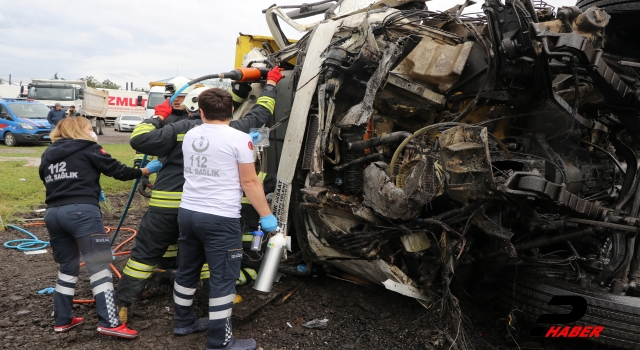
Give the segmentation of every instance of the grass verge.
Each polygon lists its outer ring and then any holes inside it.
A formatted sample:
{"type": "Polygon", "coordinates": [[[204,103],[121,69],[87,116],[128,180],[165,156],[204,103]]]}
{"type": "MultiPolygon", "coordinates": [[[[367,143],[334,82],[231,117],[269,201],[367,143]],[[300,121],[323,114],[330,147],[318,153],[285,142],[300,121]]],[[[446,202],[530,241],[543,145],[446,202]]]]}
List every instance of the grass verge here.
{"type": "MultiPolygon", "coordinates": [[[[26,160],[18,160],[14,161],[0,161],[0,209],[0,215],[4,224],[17,223],[21,222],[21,214],[42,206],[43,207],[46,193],[44,185],[39,177],[37,166],[25,166],[26,160]]],[[[40,157],[46,146],[24,147],[8,147],[0,145],[0,157],[40,157]]],[[[107,195],[128,193],[133,185],[133,181],[121,181],[105,176],[101,176],[100,185],[107,195]]],[[[130,166],[135,152],[128,144],[111,144],[102,146],[113,157],[130,166]]]]}

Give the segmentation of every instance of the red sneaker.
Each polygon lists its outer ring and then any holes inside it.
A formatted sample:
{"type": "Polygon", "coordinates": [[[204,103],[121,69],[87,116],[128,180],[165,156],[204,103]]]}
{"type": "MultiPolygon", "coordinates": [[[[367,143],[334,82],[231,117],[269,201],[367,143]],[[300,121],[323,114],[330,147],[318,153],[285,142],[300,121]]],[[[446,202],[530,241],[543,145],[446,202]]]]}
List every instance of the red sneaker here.
{"type": "Polygon", "coordinates": [[[80,317],[73,317],[71,322],[67,325],[59,326],[54,326],[54,331],[57,332],[62,333],[67,332],[72,329],[83,324],[84,323],[84,319],[80,317]]]}
{"type": "Polygon", "coordinates": [[[96,331],[101,334],[123,338],[130,339],[137,338],[138,332],[134,330],[128,328],[124,322],[119,326],[114,328],[110,328],[99,326],[96,331]]]}

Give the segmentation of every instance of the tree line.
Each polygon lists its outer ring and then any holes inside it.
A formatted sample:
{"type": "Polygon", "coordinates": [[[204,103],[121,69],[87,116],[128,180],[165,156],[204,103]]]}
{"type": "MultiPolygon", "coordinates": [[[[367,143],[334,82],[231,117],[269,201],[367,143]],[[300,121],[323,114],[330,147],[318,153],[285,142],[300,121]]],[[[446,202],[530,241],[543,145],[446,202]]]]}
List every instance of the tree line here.
{"type": "MultiPolygon", "coordinates": [[[[77,79],[86,82],[89,87],[95,88],[116,89],[116,90],[121,88],[121,86],[113,82],[108,79],[106,79],[101,82],[93,76],[85,76],[87,77],[77,79]]],[[[56,80],[67,80],[64,78],[60,78],[56,72],[51,79],[56,80]]],[[[133,91],[143,91],[143,88],[137,88],[133,91]]]]}

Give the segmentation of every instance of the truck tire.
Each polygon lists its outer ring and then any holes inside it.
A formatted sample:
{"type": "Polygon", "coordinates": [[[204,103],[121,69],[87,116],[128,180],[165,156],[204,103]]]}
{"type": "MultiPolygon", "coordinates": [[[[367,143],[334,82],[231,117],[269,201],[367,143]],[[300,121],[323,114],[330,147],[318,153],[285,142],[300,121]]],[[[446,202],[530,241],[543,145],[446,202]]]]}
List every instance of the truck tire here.
{"type": "Polygon", "coordinates": [[[104,120],[98,120],[97,122],[98,132],[95,133],[98,135],[103,135],[104,133],[105,125],[104,120]]]}
{"type": "Polygon", "coordinates": [[[577,0],[576,6],[583,10],[583,11],[590,7],[598,7],[603,9],[610,14],[615,13],[627,12],[632,11],[640,11],[640,1],[628,0],[577,0]]]}
{"type": "Polygon", "coordinates": [[[7,147],[13,147],[17,145],[18,143],[16,137],[10,132],[6,132],[4,136],[4,142],[7,147]]]}
{"type": "Polygon", "coordinates": [[[579,0],[576,5],[583,11],[591,7],[597,7],[601,8],[611,15],[611,19],[605,30],[605,41],[604,52],[628,58],[635,62],[640,55],[640,40],[637,34],[640,30],[640,24],[637,20],[640,10],[640,0],[579,0]]]}
{"type": "MultiPolygon", "coordinates": [[[[604,330],[600,333],[600,337],[587,339],[602,344],[630,349],[640,349],[640,298],[613,294],[594,287],[582,287],[562,279],[549,277],[549,269],[544,270],[539,267],[535,272],[521,268],[512,273],[505,273],[499,284],[497,296],[501,304],[508,313],[515,309],[514,315],[518,321],[523,321],[529,328],[537,319],[541,314],[566,314],[571,310],[571,306],[551,306],[547,305],[552,296],[559,295],[578,295],[584,297],[587,302],[587,312],[575,325],[603,326],[604,330]]],[[[556,273],[560,275],[566,271],[555,269],[556,273]]],[[[528,333],[528,328],[522,330],[528,333]]]]}

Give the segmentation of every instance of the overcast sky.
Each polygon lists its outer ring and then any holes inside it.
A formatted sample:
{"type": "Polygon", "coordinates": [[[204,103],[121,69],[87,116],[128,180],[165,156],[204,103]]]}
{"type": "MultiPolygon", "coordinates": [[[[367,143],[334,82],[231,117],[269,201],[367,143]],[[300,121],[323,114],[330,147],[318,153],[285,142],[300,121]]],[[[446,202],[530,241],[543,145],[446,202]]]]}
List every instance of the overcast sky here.
{"type": "MultiPolygon", "coordinates": [[[[98,1],[76,0],[0,0],[0,77],[7,80],[12,73],[12,81],[27,83],[32,78],[50,78],[57,72],[58,76],[69,80],[91,75],[100,80],[109,79],[124,87],[125,82],[133,82],[135,87],[148,86],[148,82],[179,75],[191,78],[232,69],[234,61],[235,43],[238,33],[270,35],[262,11],[276,0],[239,0],[231,1],[209,0],[156,0],[152,1],[134,0],[106,0],[98,1]]],[[[434,0],[427,3],[430,10],[444,10],[464,0],[434,0]]],[[[555,7],[575,4],[575,0],[546,0],[555,7]]],[[[301,1],[287,0],[278,5],[297,4],[314,0],[301,1]]],[[[285,32],[292,37],[299,37],[294,30],[285,28],[285,32]]],[[[478,3],[468,11],[473,12],[481,10],[478,3]]]]}

